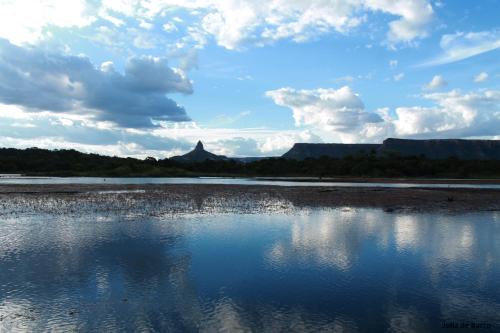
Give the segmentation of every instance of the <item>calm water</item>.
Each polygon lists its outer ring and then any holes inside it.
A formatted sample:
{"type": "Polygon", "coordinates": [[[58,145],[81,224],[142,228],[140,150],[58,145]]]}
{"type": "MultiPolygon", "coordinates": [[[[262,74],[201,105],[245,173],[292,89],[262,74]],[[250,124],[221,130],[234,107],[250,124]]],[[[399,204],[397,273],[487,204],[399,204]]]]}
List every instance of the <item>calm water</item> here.
{"type": "Polygon", "coordinates": [[[287,186],[327,186],[350,187],[382,187],[397,188],[420,187],[443,188],[483,188],[500,189],[500,184],[428,184],[394,183],[371,183],[349,182],[329,182],[307,181],[279,180],[263,180],[252,178],[234,178],[212,177],[170,178],[172,177],[116,177],[112,178],[90,177],[30,177],[8,176],[0,177],[0,185],[3,184],[223,184],[246,185],[264,185],[287,186]]]}
{"type": "Polygon", "coordinates": [[[500,330],[500,213],[490,212],[459,216],[426,214],[389,214],[380,210],[343,208],[331,210],[294,210],[284,214],[188,214],[157,218],[147,218],[116,214],[82,216],[58,214],[44,216],[25,214],[0,216],[0,331],[176,331],[335,332],[443,332],[442,321],[487,323],[493,332],[500,330]]]}

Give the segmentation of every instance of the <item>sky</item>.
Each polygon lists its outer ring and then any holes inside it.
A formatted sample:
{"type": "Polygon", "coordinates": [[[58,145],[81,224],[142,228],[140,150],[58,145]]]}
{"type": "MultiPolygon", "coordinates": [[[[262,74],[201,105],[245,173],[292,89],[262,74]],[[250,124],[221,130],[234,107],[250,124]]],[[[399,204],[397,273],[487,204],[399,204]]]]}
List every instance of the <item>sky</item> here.
{"type": "Polygon", "coordinates": [[[278,156],[290,149],[295,142],[378,143],[389,137],[408,138],[473,138],[500,139],[500,0],[182,0],[0,0],[0,147],[74,149],[108,155],[163,158],[188,152],[201,139],[208,151],[229,156],[278,156]]]}

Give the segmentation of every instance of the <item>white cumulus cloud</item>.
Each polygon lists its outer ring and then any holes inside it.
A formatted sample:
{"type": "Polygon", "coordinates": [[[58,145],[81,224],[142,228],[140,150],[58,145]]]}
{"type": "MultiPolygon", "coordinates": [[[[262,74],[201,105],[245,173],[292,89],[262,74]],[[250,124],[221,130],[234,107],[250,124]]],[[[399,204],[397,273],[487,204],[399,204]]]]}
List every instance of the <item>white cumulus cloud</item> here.
{"type": "Polygon", "coordinates": [[[396,130],[396,134],[403,136],[415,135],[432,137],[436,136],[453,137],[492,136],[500,134],[500,91],[496,90],[492,90],[483,92],[472,92],[463,94],[456,90],[448,92],[425,94],[424,98],[435,103],[436,107],[401,107],[396,109],[397,118],[394,122],[396,130]]]}
{"type": "Polygon", "coordinates": [[[489,77],[488,73],[484,72],[482,72],[480,73],[474,77],[474,82],[478,83],[485,82],[488,78],[489,77]]]}
{"type": "Polygon", "coordinates": [[[45,29],[52,27],[66,28],[73,27],[83,27],[92,23],[96,19],[93,7],[84,0],[40,0],[36,1],[28,0],[2,0],[0,3],[0,37],[6,38],[12,43],[18,45],[29,43],[35,43],[49,36],[49,32],[45,29]]]}
{"type": "MultiPolygon", "coordinates": [[[[191,28],[208,36],[212,36],[220,46],[229,49],[238,49],[248,44],[261,45],[282,39],[291,39],[298,42],[308,40],[322,34],[334,32],[347,33],[367,20],[367,13],[377,12],[396,17],[389,22],[386,43],[393,46],[402,43],[410,43],[417,39],[426,37],[434,16],[434,12],[429,0],[314,0],[296,0],[292,1],[278,0],[177,0],[144,0],[140,1],[120,0],[105,0],[101,8],[101,15],[116,13],[137,18],[152,19],[175,9],[184,9],[191,13],[193,21],[191,28]]],[[[167,26],[167,30],[171,31],[171,26],[167,26]]],[[[179,24],[183,20],[176,20],[179,24]]]]}
{"type": "Polygon", "coordinates": [[[431,80],[430,82],[423,86],[425,87],[422,87],[426,90],[434,90],[447,86],[448,83],[447,82],[441,75],[435,75],[431,80]]]}
{"type": "Polygon", "coordinates": [[[423,0],[414,0],[410,1],[406,0],[366,0],[364,5],[372,10],[376,10],[398,16],[399,18],[389,23],[388,42],[391,44],[396,44],[402,42],[411,42],[418,38],[422,38],[428,36],[428,29],[433,19],[434,13],[433,9],[429,1],[423,0]]]}
{"type": "Polygon", "coordinates": [[[379,142],[389,136],[423,138],[453,138],[486,136],[493,137],[500,134],[500,91],[496,90],[462,93],[456,90],[442,93],[428,93],[421,97],[433,103],[433,107],[414,106],[396,108],[392,114],[389,109],[380,109],[373,112],[366,111],[360,98],[348,86],[339,89],[295,90],[290,88],[286,88],[270,91],[266,94],[277,104],[291,109],[295,120],[296,126],[309,128],[319,134],[325,141],[358,142],[379,142]]]}
{"type": "Polygon", "coordinates": [[[362,100],[347,86],[336,89],[297,90],[290,88],[283,88],[267,92],[266,95],[271,98],[278,105],[288,107],[292,109],[295,122],[297,126],[303,125],[320,127],[325,130],[346,131],[350,131],[359,126],[366,123],[374,123],[382,121],[380,117],[373,113],[365,112],[362,100]]]}
{"type": "MultiPolygon", "coordinates": [[[[283,39],[290,39],[299,43],[332,32],[344,34],[365,23],[370,17],[369,13],[381,13],[390,17],[384,43],[392,47],[402,44],[410,44],[419,39],[427,36],[434,17],[434,12],[430,0],[266,0],[107,0],[95,1],[75,0],[71,1],[63,0],[2,0],[0,7],[0,36],[17,45],[28,43],[35,43],[50,36],[50,27],[68,28],[72,27],[81,28],[89,26],[95,21],[110,23],[118,28],[132,23],[146,31],[152,29],[152,23],[180,10],[189,16],[187,22],[175,15],[169,19],[173,21],[164,25],[164,29],[169,32],[179,30],[186,34],[178,41],[183,44],[188,40],[192,43],[198,43],[202,46],[207,38],[213,38],[219,46],[229,49],[239,49],[251,45],[261,46],[283,39]]],[[[158,40],[159,45],[164,41],[158,40]]]]}

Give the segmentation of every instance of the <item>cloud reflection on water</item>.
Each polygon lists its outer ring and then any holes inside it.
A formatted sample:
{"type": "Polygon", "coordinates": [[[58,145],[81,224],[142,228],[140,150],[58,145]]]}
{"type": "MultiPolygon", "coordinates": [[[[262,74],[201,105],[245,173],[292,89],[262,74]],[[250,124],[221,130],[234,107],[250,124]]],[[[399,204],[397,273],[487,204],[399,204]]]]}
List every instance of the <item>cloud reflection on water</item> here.
{"type": "MultiPolygon", "coordinates": [[[[93,214],[86,216],[21,214],[16,217],[3,217],[0,224],[0,328],[23,331],[119,329],[187,331],[319,331],[350,332],[363,331],[371,325],[396,332],[438,329],[437,319],[461,317],[494,321],[500,309],[499,283],[494,279],[500,272],[500,214],[492,212],[464,215],[387,213],[376,209],[309,209],[291,210],[289,203],[278,201],[268,204],[272,212],[253,214],[220,213],[140,218],[123,214],[93,214]],[[276,207],[286,207],[285,214],[277,214],[276,207]]],[[[203,201],[198,208],[218,205],[203,201]]]]}

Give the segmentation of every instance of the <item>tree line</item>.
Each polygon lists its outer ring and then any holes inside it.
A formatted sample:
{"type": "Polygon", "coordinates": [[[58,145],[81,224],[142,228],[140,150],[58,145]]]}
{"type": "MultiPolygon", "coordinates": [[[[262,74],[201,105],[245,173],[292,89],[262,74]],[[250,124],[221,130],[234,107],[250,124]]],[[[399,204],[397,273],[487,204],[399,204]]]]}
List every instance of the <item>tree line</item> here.
{"type": "Polygon", "coordinates": [[[270,177],[279,176],[350,177],[406,177],[447,178],[500,178],[500,160],[460,160],[453,158],[431,160],[421,156],[403,156],[393,153],[378,156],[374,154],[358,154],[340,159],[325,157],[315,159],[295,160],[280,158],[268,158],[248,163],[243,163],[237,160],[217,161],[207,160],[200,163],[182,163],[167,159],[158,160],[152,157],[144,159],[113,157],[79,152],[75,150],[48,150],[35,148],[23,149],[1,148],[0,153],[0,173],[17,173],[36,176],[92,176],[115,177],[139,177],[148,176],[152,177],[217,176],[266,176],[270,177]]]}

